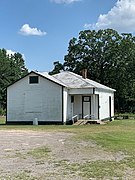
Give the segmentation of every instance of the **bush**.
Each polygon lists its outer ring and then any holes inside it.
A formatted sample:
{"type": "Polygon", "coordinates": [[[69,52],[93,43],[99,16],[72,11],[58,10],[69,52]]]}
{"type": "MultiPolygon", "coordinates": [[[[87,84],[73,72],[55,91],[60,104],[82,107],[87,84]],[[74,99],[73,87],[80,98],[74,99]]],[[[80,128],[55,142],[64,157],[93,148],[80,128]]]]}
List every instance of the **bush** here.
{"type": "Polygon", "coordinates": [[[6,114],[6,110],[2,108],[0,108],[0,114],[1,116],[5,116],[6,114]]]}

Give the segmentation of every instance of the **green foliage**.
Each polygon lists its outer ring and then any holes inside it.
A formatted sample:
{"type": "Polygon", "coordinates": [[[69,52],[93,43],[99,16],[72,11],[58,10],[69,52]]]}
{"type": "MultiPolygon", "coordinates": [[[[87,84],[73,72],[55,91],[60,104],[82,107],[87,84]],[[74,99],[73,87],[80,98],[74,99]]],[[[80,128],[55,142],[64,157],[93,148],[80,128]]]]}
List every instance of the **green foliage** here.
{"type": "Polygon", "coordinates": [[[48,73],[51,75],[55,74],[60,73],[61,70],[64,70],[64,66],[58,61],[54,62],[54,69],[50,72],[48,73]]]}
{"type": "Polygon", "coordinates": [[[17,80],[18,79],[22,77],[28,73],[28,71],[26,67],[25,68],[24,60],[21,54],[20,53],[16,53],[13,55],[8,55],[5,49],[0,49],[0,108],[6,109],[6,87],[17,80]]]}
{"type": "Polygon", "coordinates": [[[1,116],[5,116],[6,114],[6,110],[2,108],[0,108],[0,114],[1,116]]]}
{"type": "MultiPolygon", "coordinates": [[[[89,78],[103,84],[116,89],[115,102],[116,102],[115,107],[117,111],[121,110],[135,112],[135,70],[134,72],[135,66],[135,38],[130,34],[120,34],[116,31],[111,29],[101,30],[97,31],[93,30],[89,30],[81,31],[78,38],[72,38],[69,43],[68,52],[64,59],[63,69],[74,72],[81,75],[82,69],[88,69],[88,78],[89,78]]],[[[53,73],[58,73],[54,71],[53,73]]],[[[56,65],[54,69],[55,71],[56,65]]]]}

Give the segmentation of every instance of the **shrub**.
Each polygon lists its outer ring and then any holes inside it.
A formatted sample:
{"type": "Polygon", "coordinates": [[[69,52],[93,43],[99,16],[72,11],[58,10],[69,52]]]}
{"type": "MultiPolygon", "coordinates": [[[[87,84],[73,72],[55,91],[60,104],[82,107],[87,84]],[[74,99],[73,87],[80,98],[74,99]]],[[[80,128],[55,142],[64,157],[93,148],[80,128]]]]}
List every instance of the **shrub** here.
{"type": "Polygon", "coordinates": [[[5,116],[6,114],[6,110],[2,108],[0,108],[0,114],[1,116],[5,116]]]}

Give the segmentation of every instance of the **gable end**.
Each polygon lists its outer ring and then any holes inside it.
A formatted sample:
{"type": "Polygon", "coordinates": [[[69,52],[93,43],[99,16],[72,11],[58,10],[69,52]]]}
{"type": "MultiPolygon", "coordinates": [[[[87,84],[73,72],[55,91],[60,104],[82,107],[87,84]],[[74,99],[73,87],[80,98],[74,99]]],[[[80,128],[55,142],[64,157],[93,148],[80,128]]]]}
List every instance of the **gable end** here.
{"type": "MultiPolygon", "coordinates": [[[[62,87],[65,87],[63,85],[56,82],[42,75],[37,72],[33,71],[30,72],[24,76],[14,82],[8,86],[7,87],[7,88],[13,85],[19,81],[23,79],[28,76],[29,76],[33,73],[38,76],[48,80],[62,87]]],[[[32,77],[32,76],[31,75],[31,77],[32,77]]],[[[30,84],[31,84],[31,83],[30,82],[30,84]]]]}

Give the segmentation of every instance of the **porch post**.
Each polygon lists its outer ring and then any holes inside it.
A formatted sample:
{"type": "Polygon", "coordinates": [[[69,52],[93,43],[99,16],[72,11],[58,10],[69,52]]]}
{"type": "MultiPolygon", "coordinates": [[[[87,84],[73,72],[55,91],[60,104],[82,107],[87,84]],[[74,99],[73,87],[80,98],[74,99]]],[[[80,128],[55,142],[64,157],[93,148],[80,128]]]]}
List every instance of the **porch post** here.
{"type": "Polygon", "coordinates": [[[93,88],[93,113],[94,117],[92,118],[96,119],[97,114],[96,113],[96,101],[95,88],[93,88]]]}

